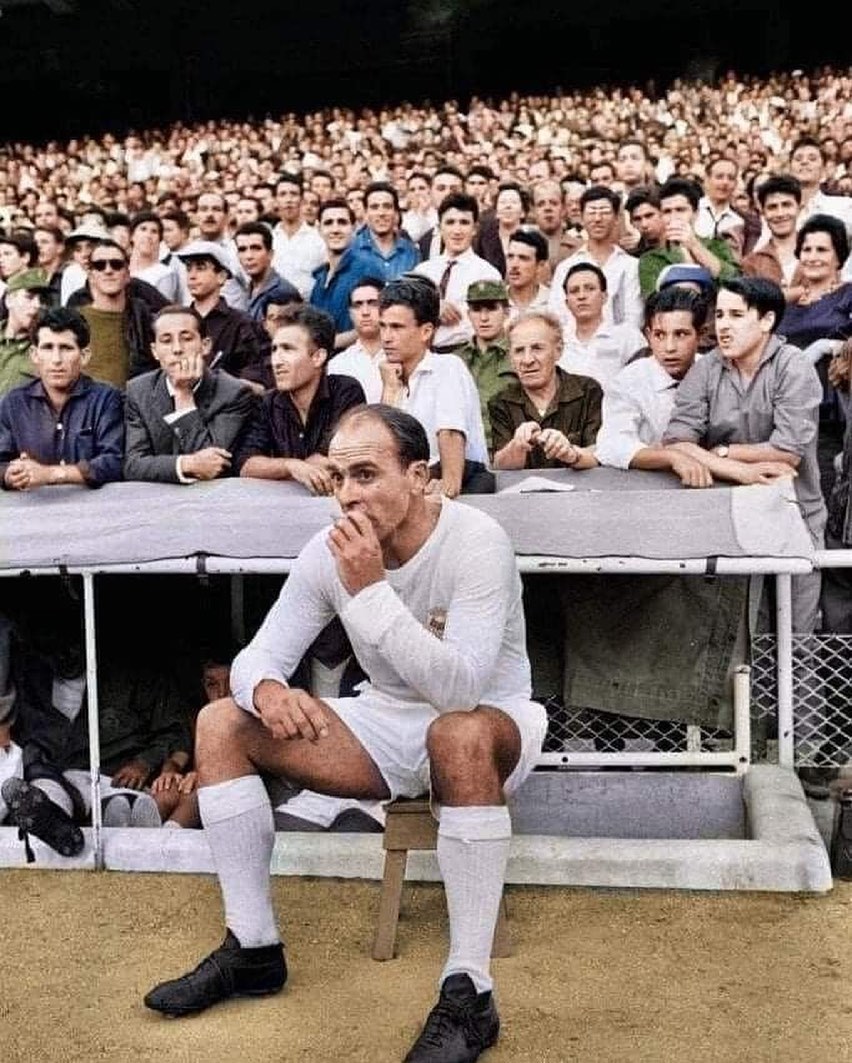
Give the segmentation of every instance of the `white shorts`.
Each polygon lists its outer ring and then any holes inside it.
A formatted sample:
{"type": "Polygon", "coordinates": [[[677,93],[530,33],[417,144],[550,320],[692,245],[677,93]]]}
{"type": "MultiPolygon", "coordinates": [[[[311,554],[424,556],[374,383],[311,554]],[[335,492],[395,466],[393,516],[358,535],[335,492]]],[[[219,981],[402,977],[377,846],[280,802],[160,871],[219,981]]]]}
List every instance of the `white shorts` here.
{"type": "MultiPolygon", "coordinates": [[[[417,797],[430,791],[430,772],[426,744],[426,735],[429,725],[441,715],[427,703],[392,703],[368,690],[359,696],[351,698],[327,698],[323,699],[353,733],[375,763],[387,784],[392,799],[399,797],[417,797]]],[[[535,702],[528,701],[501,708],[515,723],[520,733],[521,750],[518,762],[504,785],[504,792],[508,797],[517,790],[533,769],[540,755],[547,728],[547,716],[543,707],[535,702]]]]}

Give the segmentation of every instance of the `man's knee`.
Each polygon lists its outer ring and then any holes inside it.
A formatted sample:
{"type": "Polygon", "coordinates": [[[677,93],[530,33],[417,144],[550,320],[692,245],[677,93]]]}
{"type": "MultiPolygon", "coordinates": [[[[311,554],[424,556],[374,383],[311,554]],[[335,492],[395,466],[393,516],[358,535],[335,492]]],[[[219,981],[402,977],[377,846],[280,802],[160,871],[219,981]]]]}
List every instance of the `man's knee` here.
{"type": "Polygon", "coordinates": [[[247,731],[247,725],[251,719],[231,698],[223,698],[209,703],[199,712],[196,722],[196,751],[197,757],[212,753],[219,748],[234,749],[240,747],[242,737],[247,731]]]}
{"type": "Polygon", "coordinates": [[[481,764],[495,761],[496,739],[493,723],[489,716],[479,710],[444,713],[430,724],[427,734],[427,750],[431,761],[438,764],[457,762],[468,764],[481,764]]]}

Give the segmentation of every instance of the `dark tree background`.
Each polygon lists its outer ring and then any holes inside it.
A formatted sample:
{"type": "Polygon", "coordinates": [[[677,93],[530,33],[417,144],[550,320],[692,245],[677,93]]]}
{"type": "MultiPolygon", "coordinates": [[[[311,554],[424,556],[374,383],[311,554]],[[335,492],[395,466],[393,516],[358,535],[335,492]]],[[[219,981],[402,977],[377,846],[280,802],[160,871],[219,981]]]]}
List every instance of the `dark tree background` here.
{"type": "Polygon", "coordinates": [[[676,76],[714,76],[728,68],[750,73],[850,62],[843,34],[831,35],[801,7],[786,13],[775,0],[755,0],[747,6],[733,0],[576,0],[556,4],[531,0],[319,0],[233,0],[229,3],[185,0],[0,0],[0,138],[42,139],[221,116],[254,116],[335,103],[358,106],[389,101],[457,98],[605,84],[652,83],[661,90],[676,76]]]}

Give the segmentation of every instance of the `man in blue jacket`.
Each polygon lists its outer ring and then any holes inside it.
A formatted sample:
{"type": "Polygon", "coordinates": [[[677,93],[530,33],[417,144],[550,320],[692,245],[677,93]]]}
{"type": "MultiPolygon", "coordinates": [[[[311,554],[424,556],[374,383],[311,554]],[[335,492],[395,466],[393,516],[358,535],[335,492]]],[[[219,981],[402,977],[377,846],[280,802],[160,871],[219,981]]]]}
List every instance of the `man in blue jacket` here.
{"type": "Polygon", "coordinates": [[[93,380],[82,372],[90,357],[88,324],[78,312],[65,308],[42,310],[34,325],[35,341],[30,353],[38,379],[8,391],[0,406],[0,478],[5,489],[28,490],[50,485],[75,484],[94,487],[121,479],[124,447],[123,395],[116,387],[93,380]]]}

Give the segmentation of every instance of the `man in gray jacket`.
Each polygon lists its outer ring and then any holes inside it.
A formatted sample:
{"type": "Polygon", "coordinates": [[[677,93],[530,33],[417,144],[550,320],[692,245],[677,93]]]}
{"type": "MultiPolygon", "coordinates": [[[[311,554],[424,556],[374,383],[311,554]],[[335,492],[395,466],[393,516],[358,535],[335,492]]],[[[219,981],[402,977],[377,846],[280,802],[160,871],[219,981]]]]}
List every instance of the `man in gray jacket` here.
{"type": "Polygon", "coordinates": [[[204,363],[210,341],[202,337],[202,321],[191,308],[169,305],[159,312],[155,321],[152,351],[161,367],[128,382],[126,409],[125,479],[190,484],[198,480],[209,480],[230,474],[232,448],[252,416],[258,398],[246,385],[225,373],[211,371],[204,363]]]}

